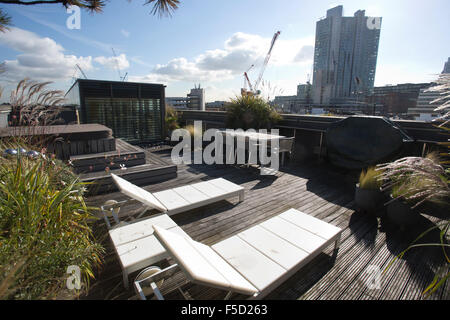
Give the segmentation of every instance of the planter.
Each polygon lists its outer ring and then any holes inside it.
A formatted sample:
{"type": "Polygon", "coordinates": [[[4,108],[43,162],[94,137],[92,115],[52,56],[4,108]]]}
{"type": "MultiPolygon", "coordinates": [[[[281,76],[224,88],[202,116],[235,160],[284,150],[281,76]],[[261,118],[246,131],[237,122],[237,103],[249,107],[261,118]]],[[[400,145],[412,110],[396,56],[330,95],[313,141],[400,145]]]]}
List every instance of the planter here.
{"type": "Polygon", "coordinates": [[[381,217],[384,212],[383,203],[384,205],[384,197],[383,193],[379,190],[369,189],[364,189],[359,187],[359,184],[356,184],[355,193],[355,203],[358,209],[367,212],[376,216],[377,217],[381,217]]]}
{"type": "Polygon", "coordinates": [[[401,227],[411,226],[419,222],[420,218],[420,214],[415,210],[410,207],[410,205],[399,199],[393,199],[391,195],[391,202],[387,206],[387,218],[391,221],[397,225],[401,227]]]}

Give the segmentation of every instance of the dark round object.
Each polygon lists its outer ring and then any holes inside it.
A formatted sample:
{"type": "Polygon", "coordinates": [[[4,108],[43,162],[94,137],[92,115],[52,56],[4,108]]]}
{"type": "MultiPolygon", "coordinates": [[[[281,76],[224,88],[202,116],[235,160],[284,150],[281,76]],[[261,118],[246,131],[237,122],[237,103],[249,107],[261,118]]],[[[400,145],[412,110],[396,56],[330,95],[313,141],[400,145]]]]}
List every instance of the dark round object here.
{"type": "Polygon", "coordinates": [[[418,223],[420,219],[420,215],[417,211],[412,209],[408,204],[403,201],[399,199],[395,199],[387,205],[387,218],[398,226],[403,227],[410,226],[418,223]]]}
{"type": "Polygon", "coordinates": [[[355,170],[360,170],[374,164],[381,163],[391,158],[400,152],[404,142],[412,141],[412,139],[393,123],[386,118],[363,116],[353,116],[330,124],[326,134],[326,144],[328,157],[332,164],[345,168],[355,170]]]}
{"type": "Polygon", "coordinates": [[[357,184],[355,190],[355,203],[358,208],[359,209],[374,215],[377,217],[382,217],[384,209],[383,207],[384,201],[384,197],[383,193],[379,190],[369,189],[364,189],[359,187],[359,184],[357,184]]]}
{"type": "Polygon", "coordinates": [[[39,157],[40,153],[34,150],[31,150],[27,152],[26,155],[31,158],[35,158],[39,157]]]}
{"type": "Polygon", "coordinates": [[[15,156],[19,153],[18,152],[16,149],[6,149],[3,154],[4,157],[8,157],[15,156]]]}

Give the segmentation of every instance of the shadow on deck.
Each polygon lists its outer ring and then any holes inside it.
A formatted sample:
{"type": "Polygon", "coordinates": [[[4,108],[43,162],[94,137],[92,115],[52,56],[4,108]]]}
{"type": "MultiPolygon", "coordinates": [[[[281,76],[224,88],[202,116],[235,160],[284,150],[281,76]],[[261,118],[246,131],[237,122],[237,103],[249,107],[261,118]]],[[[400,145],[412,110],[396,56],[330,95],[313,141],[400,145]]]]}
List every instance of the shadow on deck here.
{"type": "MultiPolygon", "coordinates": [[[[193,239],[209,245],[213,244],[291,208],[297,209],[343,229],[340,249],[334,263],[330,260],[331,246],[270,294],[266,299],[324,299],[328,300],[357,299],[422,299],[422,293],[432,280],[436,269],[445,263],[441,249],[428,247],[412,250],[381,275],[378,288],[371,280],[375,278],[377,270],[382,270],[422,232],[438,221],[432,217],[423,217],[421,224],[413,230],[401,231],[384,219],[380,222],[375,218],[355,211],[353,202],[354,190],[351,178],[324,165],[307,165],[291,164],[274,176],[260,176],[259,171],[253,168],[239,168],[222,165],[178,165],[178,178],[144,187],[150,191],[158,191],[200,181],[221,177],[245,187],[245,201],[241,203],[223,201],[198,209],[172,216],[173,220],[193,239]]],[[[106,251],[105,262],[85,299],[130,299],[135,295],[131,288],[128,292],[123,288],[121,270],[104,225],[99,221],[96,232],[102,235],[106,251]]],[[[196,299],[222,299],[225,294],[218,290],[188,284],[183,287],[196,299]]],[[[109,199],[121,200],[126,198],[118,192],[89,198],[91,205],[100,205],[109,199]]],[[[449,299],[449,281],[428,299],[449,299]]],[[[170,150],[157,151],[159,157],[170,159],[170,150]]],[[[170,280],[174,283],[185,280],[180,273],[170,280]]],[[[134,213],[138,206],[130,206],[122,211],[134,213]]],[[[439,234],[433,233],[427,240],[439,241],[439,234]]],[[[166,298],[179,299],[180,295],[173,293],[166,298]]]]}

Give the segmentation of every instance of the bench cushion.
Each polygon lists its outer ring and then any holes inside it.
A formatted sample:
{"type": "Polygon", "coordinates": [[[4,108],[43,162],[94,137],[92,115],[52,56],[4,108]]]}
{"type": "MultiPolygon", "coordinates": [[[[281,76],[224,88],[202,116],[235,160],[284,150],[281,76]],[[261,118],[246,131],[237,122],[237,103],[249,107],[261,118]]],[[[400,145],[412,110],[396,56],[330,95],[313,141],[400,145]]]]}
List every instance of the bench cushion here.
{"type": "Polygon", "coordinates": [[[157,238],[184,271],[189,279],[198,283],[236,292],[251,294],[257,292],[262,296],[274,287],[287,279],[290,275],[317,255],[340,236],[342,230],[325,222],[294,209],[291,209],[210,247],[194,241],[179,236],[158,226],[153,226],[157,238]]]}
{"type": "Polygon", "coordinates": [[[176,262],[190,280],[200,284],[203,284],[225,290],[251,295],[257,292],[257,289],[252,285],[236,271],[216,253],[209,247],[193,240],[187,239],[155,225],[153,227],[155,231],[155,235],[167,251],[171,253],[176,262]]]}
{"type": "Polygon", "coordinates": [[[137,186],[118,176],[112,173],[111,176],[121,192],[128,196],[141,202],[148,206],[148,207],[156,209],[162,212],[167,211],[167,208],[157,199],[149,192],[144,189],[137,186]]]}

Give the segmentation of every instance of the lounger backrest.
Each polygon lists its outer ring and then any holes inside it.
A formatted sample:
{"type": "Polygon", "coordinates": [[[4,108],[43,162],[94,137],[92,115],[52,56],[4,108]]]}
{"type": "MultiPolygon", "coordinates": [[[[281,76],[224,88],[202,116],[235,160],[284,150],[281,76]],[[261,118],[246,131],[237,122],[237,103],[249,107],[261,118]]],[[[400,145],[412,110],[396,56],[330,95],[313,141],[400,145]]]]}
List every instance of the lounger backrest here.
{"type": "Polygon", "coordinates": [[[111,174],[112,179],[116,184],[120,191],[124,194],[143,203],[149,207],[156,209],[162,212],[168,211],[168,209],[154,196],[149,192],[144,189],[137,186],[118,176],[114,174],[111,174]]]}
{"type": "Polygon", "coordinates": [[[184,272],[190,281],[204,285],[248,295],[253,295],[259,291],[220,256],[214,251],[210,247],[190,239],[184,238],[174,233],[154,225],[154,234],[168,253],[172,256],[179,266],[184,272]]]}

